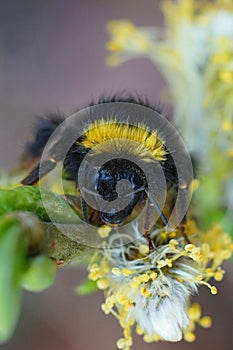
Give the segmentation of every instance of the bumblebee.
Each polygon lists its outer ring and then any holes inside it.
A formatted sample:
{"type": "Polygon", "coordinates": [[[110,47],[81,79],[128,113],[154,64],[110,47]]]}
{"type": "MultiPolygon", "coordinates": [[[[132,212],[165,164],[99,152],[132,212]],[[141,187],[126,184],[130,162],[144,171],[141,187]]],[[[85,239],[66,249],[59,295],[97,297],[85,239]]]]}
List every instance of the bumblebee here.
{"type": "MultiPolygon", "coordinates": [[[[51,148],[48,159],[40,161],[43,150],[54,131],[61,125],[65,118],[60,115],[52,115],[39,119],[33,140],[27,144],[24,160],[30,161],[36,158],[38,163],[22,181],[22,185],[34,185],[43,177],[55,168],[58,162],[63,162],[63,171],[65,178],[75,183],[76,189],[76,196],[81,200],[81,207],[80,214],[86,222],[99,225],[106,224],[112,226],[122,225],[136,216],[147,201],[148,206],[145,217],[145,232],[151,228],[151,207],[155,208],[159,215],[159,219],[164,225],[168,224],[166,211],[170,212],[174,204],[178,186],[178,175],[174,161],[166,146],[166,142],[161,139],[156,130],[150,130],[146,123],[142,122],[135,125],[130,124],[127,119],[119,121],[117,107],[115,115],[107,115],[98,120],[92,119],[87,121],[80,131],[80,136],[70,145],[68,152],[64,154],[64,144],[68,140],[61,137],[51,148]],[[93,150],[92,160],[101,155],[106,155],[108,160],[98,167],[93,160],[93,167],[97,168],[94,176],[87,177],[93,189],[103,201],[111,205],[119,196],[117,189],[118,184],[124,179],[131,187],[125,187],[124,196],[128,198],[127,204],[124,208],[108,210],[97,210],[88,205],[81,193],[87,189],[85,185],[83,190],[79,185],[78,176],[83,160],[93,150]],[[161,209],[156,201],[149,197],[149,187],[148,180],[144,172],[143,167],[153,174],[153,166],[156,161],[163,171],[167,189],[171,194],[165,203],[164,210],[161,209]],[[134,163],[134,159],[139,160],[134,163]]],[[[147,100],[136,99],[131,97],[122,97],[114,96],[109,98],[101,97],[97,103],[93,102],[88,106],[92,107],[118,102],[131,104],[135,107],[140,106],[161,114],[159,109],[149,104],[147,100]]],[[[159,188],[160,184],[153,184],[159,188]]],[[[92,193],[89,188],[87,192],[92,193]]]]}

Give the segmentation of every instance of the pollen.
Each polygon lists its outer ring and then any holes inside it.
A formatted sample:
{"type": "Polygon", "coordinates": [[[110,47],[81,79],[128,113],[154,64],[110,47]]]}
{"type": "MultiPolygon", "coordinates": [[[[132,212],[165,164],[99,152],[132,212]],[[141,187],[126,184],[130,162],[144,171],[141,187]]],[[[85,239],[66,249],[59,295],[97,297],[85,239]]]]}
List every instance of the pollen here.
{"type": "Polygon", "coordinates": [[[134,272],[126,268],[123,268],[121,271],[121,272],[124,276],[128,276],[132,274],[134,274],[134,272]]]}
{"type": "Polygon", "coordinates": [[[233,128],[233,123],[231,121],[227,120],[225,120],[222,124],[222,129],[225,131],[231,131],[233,128]]]}
{"type": "MultiPolygon", "coordinates": [[[[213,179],[231,186],[232,172],[231,162],[233,157],[232,138],[233,123],[232,118],[232,85],[233,81],[232,50],[232,34],[229,28],[233,14],[232,0],[218,0],[208,1],[182,0],[178,1],[164,0],[162,4],[166,27],[162,41],[155,28],[137,27],[128,21],[114,21],[109,27],[111,38],[108,48],[112,54],[109,58],[115,64],[143,55],[149,57],[165,71],[169,73],[170,86],[177,106],[183,117],[188,115],[191,123],[181,123],[190,149],[195,149],[197,154],[202,154],[204,145],[209,138],[213,141],[207,151],[206,163],[211,162],[211,155],[215,157],[215,163],[222,166],[212,166],[206,180],[200,184],[201,196],[205,197],[213,179]],[[197,72],[200,62],[202,70],[196,85],[205,86],[204,94],[200,98],[200,106],[199,120],[195,114],[185,112],[192,108],[194,102],[192,93],[184,95],[182,84],[177,89],[177,81],[185,71],[188,85],[193,74],[197,72]],[[202,142],[196,142],[198,134],[193,131],[191,126],[195,125],[200,128],[202,121],[201,116],[205,116],[208,126],[202,133],[202,142]],[[191,33],[195,33],[193,47],[201,54],[197,55],[201,60],[193,60],[193,55],[186,43],[191,33]],[[209,44],[203,51],[203,35],[209,44]],[[203,52],[208,59],[203,61],[203,52]]],[[[211,317],[202,315],[201,304],[191,304],[192,296],[201,285],[210,289],[209,297],[218,293],[217,288],[209,283],[210,279],[220,282],[224,278],[223,262],[231,257],[233,250],[232,238],[224,233],[221,225],[213,225],[206,232],[197,226],[194,220],[190,220],[188,214],[185,231],[190,243],[183,238],[179,229],[154,231],[151,235],[155,247],[154,251],[140,247],[146,240],[131,243],[139,254],[129,257],[127,247],[112,250],[109,254],[112,267],[123,267],[133,272],[119,275],[111,273],[109,287],[104,291],[106,295],[116,295],[120,289],[126,298],[125,304],[132,302],[135,307],[113,304],[124,330],[125,339],[130,336],[128,321],[130,317],[134,318],[137,333],[141,335],[145,341],[150,342],[160,339],[169,340],[172,332],[176,333],[174,339],[180,340],[181,336],[188,342],[193,342],[196,338],[195,332],[198,326],[208,328],[212,325],[211,317]]],[[[160,160],[163,156],[166,160],[166,148],[156,131],[146,134],[142,124],[136,129],[125,128],[125,141],[136,141],[160,160]]],[[[100,133],[97,138],[99,144],[106,137],[116,140],[123,133],[120,125],[112,121],[111,133],[104,126],[98,129],[100,133]]],[[[217,194],[217,200],[222,199],[229,210],[230,192],[223,199],[221,193],[217,194]]],[[[195,178],[188,189],[189,192],[199,189],[199,181],[195,178]]],[[[129,350],[129,346],[123,338],[120,343],[121,349],[129,350]]],[[[206,208],[204,200],[199,211],[204,217],[206,208]]],[[[91,139],[89,129],[87,133],[89,143],[91,139]]],[[[132,151],[138,154],[140,147],[132,151]]],[[[98,135],[94,124],[93,131],[98,135]]],[[[208,213],[205,222],[209,222],[208,213]]],[[[221,202],[218,210],[222,210],[221,202]]],[[[215,206],[219,205],[215,199],[215,206]]],[[[225,219],[231,219],[229,215],[225,219]]]]}
{"type": "Polygon", "coordinates": [[[139,248],[139,252],[143,255],[145,255],[149,253],[149,249],[148,245],[140,245],[139,248]]]}
{"type": "Polygon", "coordinates": [[[101,279],[100,278],[97,282],[97,285],[99,289],[103,290],[107,288],[108,288],[109,284],[109,283],[108,279],[104,278],[101,279]]]}
{"type": "Polygon", "coordinates": [[[169,246],[172,247],[170,246],[175,246],[179,245],[179,243],[176,239],[171,239],[169,242],[169,246]]]}
{"type": "Polygon", "coordinates": [[[116,296],[116,300],[120,305],[129,306],[130,304],[128,301],[127,297],[124,295],[120,293],[117,295],[116,296]]]}
{"type": "Polygon", "coordinates": [[[145,334],[143,338],[143,340],[147,343],[152,343],[153,341],[153,337],[151,337],[147,334],[145,334]]]}
{"type": "Polygon", "coordinates": [[[150,278],[153,280],[154,280],[158,277],[158,273],[157,272],[153,272],[150,274],[150,278]]]}
{"type": "Polygon", "coordinates": [[[165,232],[161,232],[160,235],[163,240],[172,239],[176,237],[176,232],[172,232],[164,231],[165,232]]]}
{"type": "Polygon", "coordinates": [[[202,317],[199,321],[198,324],[204,328],[210,328],[212,325],[212,321],[211,317],[207,316],[202,317]]]}
{"type": "Polygon", "coordinates": [[[214,275],[214,279],[217,281],[222,281],[225,271],[220,268],[218,269],[217,270],[214,275]]]}
{"type": "MultiPolygon", "coordinates": [[[[196,292],[198,286],[204,286],[210,289],[211,294],[217,294],[217,288],[209,283],[211,277],[220,282],[224,275],[224,270],[220,267],[223,261],[232,255],[233,246],[230,236],[224,233],[220,225],[215,225],[207,232],[203,232],[198,229],[193,221],[188,220],[186,225],[189,232],[190,241],[196,244],[187,244],[181,236],[177,239],[171,239],[167,236],[165,241],[159,239],[155,250],[146,252],[142,255],[129,256],[129,246],[105,248],[96,262],[89,266],[89,278],[95,278],[98,288],[104,290],[105,302],[101,307],[104,313],[114,315],[123,329],[123,337],[118,342],[118,348],[125,350],[130,350],[132,342],[132,328],[135,324],[136,332],[141,335],[145,341],[150,342],[157,341],[162,339],[171,341],[171,335],[173,331],[172,341],[181,339],[181,332],[176,330],[182,328],[183,338],[190,343],[196,339],[195,333],[197,325],[206,328],[211,327],[211,318],[202,314],[201,306],[197,304],[190,304],[191,295],[196,292]],[[164,317],[169,325],[169,332],[159,325],[164,322],[164,317]],[[162,306],[166,305],[165,312],[162,306]]],[[[129,245],[135,250],[139,252],[144,244],[144,240],[137,240],[129,245]]]]}
{"type": "Polygon", "coordinates": [[[191,320],[196,321],[198,321],[201,315],[201,309],[200,304],[196,303],[195,303],[193,304],[192,304],[189,310],[189,315],[191,320]]]}
{"type": "Polygon", "coordinates": [[[211,294],[216,295],[218,292],[217,288],[214,286],[212,286],[211,289],[211,294]]]}
{"type": "Polygon", "coordinates": [[[110,313],[112,308],[108,305],[106,304],[102,304],[101,307],[104,313],[107,315],[110,313]]]}
{"type": "Polygon", "coordinates": [[[112,229],[110,229],[112,228],[106,225],[105,227],[104,225],[99,228],[98,229],[98,233],[101,238],[107,238],[109,235],[112,229]]]}
{"type": "Polygon", "coordinates": [[[118,276],[122,275],[121,274],[121,270],[119,268],[115,267],[111,269],[113,270],[112,271],[113,275],[118,276]]]}
{"type": "Polygon", "coordinates": [[[200,260],[201,256],[200,249],[201,248],[197,247],[193,249],[192,248],[190,255],[191,258],[195,261],[196,261],[200,260]]]}
{"type": "Polygon", "coordinates": [[[130,284],[131,287],[134,288],[138,288],[141,283],[140,278],[137,277],[133,278],[133,279],[130,284]]]}
{"type": "Polygon", "coordinates": [[[206,276],[209,277],[209,278],[214,276],[214,274],[215,274],[213,269],[211,268],[207,268],[205,271],[206,276]]]}
{"type": "Polygon", "coordinates": [[[195,247],[196,246],[192,244],[188,244],[184,247],[186,251],[193,251],[195,247]]]}
{"type": "Polygon", "coordinates": [[[130,336],[128,339],[124,338],[120,338],[117,342],[117,344],[116,344],[118,349],[124,349],[124,350],[128,347],[131,347],[132,343],[132,339],[130,336]]]}
{"type": "Polygon", "coordinates": [[[140,278],[141,281],[144,282],[148,282],[150,278],[148,274],[143,274],[140,278]]]}
{"type": "Polygon", "coordinates": [[[178,282],[182,283],[184,280],[180,277],[178,277],[176,278],[178,282]]]}
{"type": "Polygon", "coordinates": [[[203,276],[202,275],[198,275],[197,277],[196,275],[196,280],[198,281],[202,281],[203,280],[203,276]]]}
{"type": "Polygon", "coordinates": [[[150,291],[145,287],[142,287],[140,290],[141,295],[145,297],[148,297],[150,295],[150,291]]]}
{"type": "Polygon", "coordinates": [[[233,81],[233,72],[225,70],[226,71],[222,70],[224,71],[220,71],[219,76],[220,79],[224,82],[228,83],[232,83],[233,81]]]}
{"type": "Polygon", "coordinates": [[[136,333],[139,335],[142,335],[144,332],[143,331],[137,323],[136,329],[136,333]]]}
{"type": "Polygon", "coordinates": [[[88,276],[89,279],[95,281],[99,278],[101,277],[100,269],[98,265],[97,264],[93,264],[90,268],[89,270],[90,272],[88,276]]]}
{"type": "Polygon", "coordinates": [[[157,266],[159,269],[162,268],[167,265],[167,262],[165,260],[161,260],[157,262],[157,266]]]}
{"type": "Polygon", "coordinates": [[[188,342],[194,342],[196,339],[196,335],[195,334],[191,332],[187,332],[187,334],[185,331],[184,335],[184,339],[188,342]]]}
{"type": "Polygon", "coordinates": [[[172,267],[172,259],[168,258],[166,258],[166,263],[168,267],[172,267]]]}

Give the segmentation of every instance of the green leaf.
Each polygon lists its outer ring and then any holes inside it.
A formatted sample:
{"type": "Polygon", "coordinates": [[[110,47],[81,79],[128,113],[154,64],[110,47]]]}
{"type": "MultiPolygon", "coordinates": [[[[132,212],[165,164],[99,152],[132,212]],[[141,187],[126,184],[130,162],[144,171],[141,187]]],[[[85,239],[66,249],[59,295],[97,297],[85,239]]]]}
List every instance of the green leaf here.
{"type": "Polygon", "coordinates": [[[79,285],[80,286],[75,287],[75,293],[79,295],[88,295],[93,293],[97,291],[98,290],[96,281],[88,280],[86,280],[79,285]]]}
{"type": "Polygon", "coordinates": [[[25,237],[22,232],[19,223],[15,220],[11,218],[5,218],[0,221],[0,342],[5,342],[10,338],[15,328],[20,312],[22,295],[21,280],[22,276],[26,269],[27,264],[26,259],[27,245],[25,237]]]}
{"type": "Polygon", "coordinates": [[[56,275],[57,268],[55,262],[45,255],[41,255],[31,259],[29,267],[24,276],[22,282],[22,286],[26,289],[30,291],[38,292],[46,289],[50,287],[53,283],[55,279],[56,275]]]}
{"type": "Polygon", "coordinates": [[[31,186],[21,186],[14,189],[6,190],[0,190],[0,216],[13,211],[24,211],[31,212],[38,216],[41,220],[46,221],[51,221],[50,216],[54,222],[61,223],[77,223],[78,218],[71,209],[65,200],[60,196],[56,194],[40,188],[31,186]],[[46,208],[49,209],[49,215],[46,209],[46,208]]]}

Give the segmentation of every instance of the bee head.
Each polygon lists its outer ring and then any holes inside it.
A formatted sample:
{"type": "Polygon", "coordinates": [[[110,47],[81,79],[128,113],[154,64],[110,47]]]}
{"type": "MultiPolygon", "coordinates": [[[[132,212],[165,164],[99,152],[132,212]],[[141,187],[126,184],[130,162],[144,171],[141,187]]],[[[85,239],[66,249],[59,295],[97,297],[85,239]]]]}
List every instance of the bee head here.
{"type": "Polygon", "coordinates": [[[96,181],[96,189],[99,195],[107,202],[114,202],[112,210],[108,211],[109,212],[100,211],[100,216],[105,223],[112,225],[118,225],[124,223],[125,221],[132,212],[136,205],[146,198],[147,183],[146,178],[141,168],[136,164],[128,159],[116,158],[105,163],[98,171],[96,181]]]}

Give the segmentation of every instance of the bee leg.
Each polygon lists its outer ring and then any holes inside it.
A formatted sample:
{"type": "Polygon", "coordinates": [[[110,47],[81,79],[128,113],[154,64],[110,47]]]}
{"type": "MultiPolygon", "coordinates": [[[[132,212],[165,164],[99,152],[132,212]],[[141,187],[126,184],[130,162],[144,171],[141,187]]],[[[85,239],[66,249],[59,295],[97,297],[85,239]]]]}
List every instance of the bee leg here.
{"type": "Polygon", "coordinates": [[[162,211],[159,206],[157,202],[150,196],[148,192],[146,192],[149,200],[150,200],[150,205],[155,208],[162,220],[165,225],[168,226],[170,225],[168,220],[167,218],[162,211]]]}
{"type": "Polygon", "coordinates": [[[147,240],[148,243],[149,251],[153,251],[155,248],[155,247],[150,235],[152,225],[151,224],[151,215],[152,217],[154,207],[152,203],[149,202],[147,205],[146,212],[145,220],[143,229],[144,231],[144,236],[147,240]]]}
{"type": "Polygon", "coordinates": [[[168,220],[160,208],[157,202],[147,193],[148,197],[148,202],[146,212],[146,217],[144,225],[144,235],[146,238],[148,242],[150,252],[151,251],[155,249],[155,247],[154,243],[151,239],[150,235],[151,229],[154,223],[153,221],[154,213],[154,209],[158,212],[159,216],[162,220],[166,227],[170,225],[168,220]]]}
{"type": "Polygon", "coordinates": [[[191,244],[191,242],[188,236],[187,235],[185,228],[186,229],[187,218],[185,214],[185,216],[182,220],[181,224],[179,225],[181,233],[181,234],[183,237],[187,244],[191,244]]]}
{"type": "Polygon", "coordinates": [[[84,221],[85,223],[89,223],[88,215],[87,210],[87,205],[84,199],[81,197],[81,202],[83,215],[84,221]]]}
{"type": "Polygon", "coordinates": [[[44,161],[41,163],[40,163],[34,168],[32,170],[21,182],[21,184],[26,185],[32,185],[36,184],[39,180],[41,178],[47,174],[56,167],[57,163],[57,162],[54,158],[50,158],[49,160],[44,161]]]}

